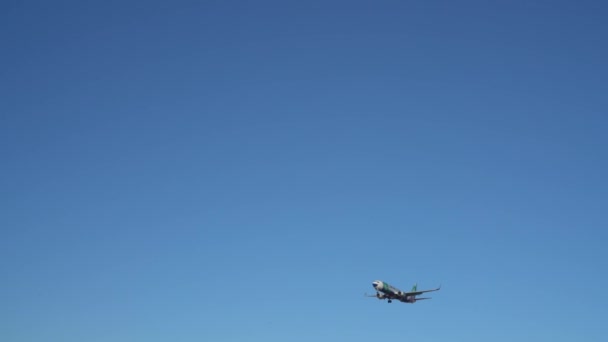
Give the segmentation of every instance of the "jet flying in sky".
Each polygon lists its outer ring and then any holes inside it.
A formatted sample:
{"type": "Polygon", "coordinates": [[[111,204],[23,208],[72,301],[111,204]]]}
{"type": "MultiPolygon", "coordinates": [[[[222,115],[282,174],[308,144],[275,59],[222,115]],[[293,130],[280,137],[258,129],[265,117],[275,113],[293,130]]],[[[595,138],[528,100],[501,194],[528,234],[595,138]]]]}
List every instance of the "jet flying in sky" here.
{"type": "Polygon", "coordinates": [[[417,298],[417,296],[424,293],[436,291],[440,290],[441,286],[435,289],[417,291],[417,283],[413,286],[410,292],[404,292],[392,286],[385,282],[379,280],[375,280],[372,284],[375,290],[377,291],[375,295],[365,295],[371,297],[375,297],[381,300],[387,299],[390,304],[393,299],[398,300],[405,303],[414,303],[419,300],[432,299],[429,297],[417,298]]]}

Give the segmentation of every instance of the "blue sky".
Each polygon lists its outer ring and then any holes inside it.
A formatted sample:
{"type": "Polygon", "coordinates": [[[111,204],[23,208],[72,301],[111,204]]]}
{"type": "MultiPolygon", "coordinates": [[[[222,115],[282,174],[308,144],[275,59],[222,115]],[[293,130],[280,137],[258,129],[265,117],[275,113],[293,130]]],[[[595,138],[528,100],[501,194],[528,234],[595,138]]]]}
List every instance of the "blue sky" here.
{"type": "Polygon", "coordinates": [[[0,339],[8,341],[336,341],[402,340],[416,341],[605,341],[608,311],[607,278],[608,131],[607,5],[599,1],[342,1],[146,1],[60,2],[6,1],[0,7],[0,93],[0,151],[2,158],[0,185],[0,339]],[[362,296],[378,278],[406,290],[417,281],[420,289],[443,285],[432,300],[411,305],[382,302],[362,296]]]}

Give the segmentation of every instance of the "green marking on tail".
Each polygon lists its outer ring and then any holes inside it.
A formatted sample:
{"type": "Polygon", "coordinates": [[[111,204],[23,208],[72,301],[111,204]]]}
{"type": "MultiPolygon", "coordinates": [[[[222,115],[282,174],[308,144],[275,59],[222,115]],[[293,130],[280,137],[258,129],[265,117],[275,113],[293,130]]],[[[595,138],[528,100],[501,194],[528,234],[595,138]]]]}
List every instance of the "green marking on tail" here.
{"type": "Polygon", "coordinates": [[[411,290],[411,292],[416,292],[417,290],[417,283],[415,284],[414,285],[411,290]]]}

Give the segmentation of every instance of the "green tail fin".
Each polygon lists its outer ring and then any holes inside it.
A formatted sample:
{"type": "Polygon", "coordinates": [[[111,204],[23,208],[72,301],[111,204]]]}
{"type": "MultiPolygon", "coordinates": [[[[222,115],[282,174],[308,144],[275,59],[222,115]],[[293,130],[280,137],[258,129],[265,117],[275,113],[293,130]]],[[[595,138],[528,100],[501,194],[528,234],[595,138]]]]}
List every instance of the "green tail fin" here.
{"type": "Polygon", "coordinates": [[[414,285],[411,290],[411,292],[416,292],[417,290],[417,283],[415,284],[414,285]]]}

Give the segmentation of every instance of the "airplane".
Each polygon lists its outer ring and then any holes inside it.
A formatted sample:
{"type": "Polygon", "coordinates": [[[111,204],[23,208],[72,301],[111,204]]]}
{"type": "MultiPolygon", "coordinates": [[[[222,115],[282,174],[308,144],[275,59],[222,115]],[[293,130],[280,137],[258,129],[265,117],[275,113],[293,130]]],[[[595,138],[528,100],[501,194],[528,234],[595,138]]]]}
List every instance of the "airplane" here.
{"type": "Polygon", "coordinates": [[[372,284],[376,291],[377,291],[375,295],[370,295],[364,294],[368,297],[375,297],[381,300],[387,299],[390,304],[394,298],[395,299],[405,303],[414,303],[419,300],[431,299],[430,297],[420,298],[415,297],[424,293],[436,291],[440,290],[441,285],[435,289],[419,291],[417,289],[417,283],[413,286],[410,292],[404,292],[392,286],[385,282],[379,280],[375,280],[372,284]]]}

